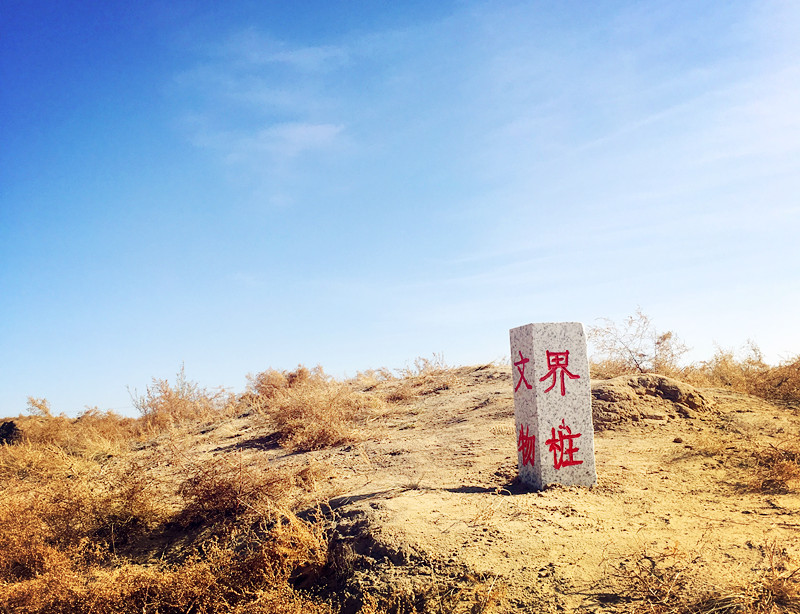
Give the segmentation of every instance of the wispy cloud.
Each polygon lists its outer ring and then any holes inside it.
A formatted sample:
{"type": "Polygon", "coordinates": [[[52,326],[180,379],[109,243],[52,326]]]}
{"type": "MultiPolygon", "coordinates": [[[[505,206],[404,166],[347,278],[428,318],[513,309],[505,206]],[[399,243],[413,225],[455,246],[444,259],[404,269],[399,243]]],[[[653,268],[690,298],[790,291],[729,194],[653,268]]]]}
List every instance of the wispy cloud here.
{"type": "Polygon", "coordinates": [[[269,126],[253,134],[246,132],[237,133],[231,132],[219,132],[214,136],[215,146],[226,153],[225,160],[232,164],[244,163],[256,159],[260,161],[284,164],[306,153],[321,151],[332,147],[343,130],[341,125],[291,122],[269,126]]]}
{"type": "Polygon", "coordinates": [[[249,28],[233,35],[217,47],[219,55],[226,61],[232,62],[233,66],[244,71],[269,65],[282,64],[304,73],[315,72],[326,72],[339,67],[347,63],[349,55],[347,47],[334,45],[312,46],[292,46],[285,42],[266,35],[253,28],[249,28]]]}
{"type": "Polygon", "coordinates": [[[347,144],[347,126],[336,110],[337,101],[333,99],[326,80],[348,62],[348,52],[344,46],[295,46],[266,35],[249,27],[210,47],[210,51],[192,67],[175,76],[175,89],[186,109],[182,123],[192,143],[213,153],[227,166],[251,176],[258,183],[270,182],[275,187],[268,200],[292,200],[281,194],[287,179],[296,173],[298,164],[310,154],[317,156],[332,155],[347,144]]]}
{"type": "MultiPolygon", "coordinates": [[[[693,11],[678,6],[607,9],[585,19],[568,9],[551,13],[523,5],[504,8],[478,2],[466,4],[447,18],[396,32],[376,32],[328,46],[295,46],[249,28],[218,44],[217,51],[183,77],[201,118],[193,132],[194,143],[214,150],[227,164],[269,179],[270,199],[289,203],[299,184],[273,181],[276,175],[314,178],[317,185],[349,176],[361,198],[381,196],[392,211],[416,211],[423,226],[433,208],[457,218],[466,237],[460,250],[447,250],[449,236],[442,236],[436,257],[453,265],[450,275],[459,276],[458,267],[475,267],[510,284],[517,264],[556,248],[584,251],[598,269],[621,261],[614,245],[626,244],[639,255],[648,243],[666,247],[670,236],[721,238],[723,225],[713,225],[714,216],[725,215],[726,225],[740,227],[748,220],[748,205],[736,195],[708,196],[736,180],[743,194],[757,190],[769,172],[786,174],[785,191],[798,183],[787,177],[798,168],[800,73],[788,50],[796,46],[792,38],[767,44],[769,26],[782,15],[762,9],[755,14],[745,2],[693,11]],[[320,158],[340,161],[337,178],[326,177],[320,158]]],[[[696,254],[703,242],[683,247],[696,254]]],[[[398,228],[376,228],[377,236],[398,228]]]]}

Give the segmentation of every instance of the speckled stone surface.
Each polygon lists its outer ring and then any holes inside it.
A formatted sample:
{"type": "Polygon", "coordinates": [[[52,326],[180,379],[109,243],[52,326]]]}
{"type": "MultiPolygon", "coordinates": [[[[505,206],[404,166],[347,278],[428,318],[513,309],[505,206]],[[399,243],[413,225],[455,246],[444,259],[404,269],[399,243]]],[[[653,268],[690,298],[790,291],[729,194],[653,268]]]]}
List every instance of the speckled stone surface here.
{"type": "Polygon", "coordinates": [[[522,481],[538,489],[550,483],[591,486],[597,482],[594,454],[594,443],[591,407],[591,390],[585,333],[582,324],[577,322],[528,324],[510,330],[510,336],[519,472],[522,481]]]}

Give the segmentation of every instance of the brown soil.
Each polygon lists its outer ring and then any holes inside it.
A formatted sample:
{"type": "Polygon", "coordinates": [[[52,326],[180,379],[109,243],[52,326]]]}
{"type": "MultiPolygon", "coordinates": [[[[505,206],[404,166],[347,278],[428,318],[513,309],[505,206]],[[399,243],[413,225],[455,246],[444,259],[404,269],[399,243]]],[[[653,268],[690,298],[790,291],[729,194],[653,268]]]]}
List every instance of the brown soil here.
{"type": "MultiPolygon", "coordinates": [[[[413,594],[470,582],[481,585],[507,612],[620,611],[629,607],[631,570],[638,560],[669,556],[688,565],[684,583],[697,592],[720,590],[764,569],[770,544],[788,553],[800,554],[800,497],[797,490],[777,484],[755,491],[753,451],[797,441],[800,436],[800,409],[722,390],[699,390],[659,377],[619,378],[593,384],[598,484],[593,488],[556,486],[534,493],[515,483],[517,458],[510,367],[488,365],[453,370],[437,384],[392,405],[381,418],[365,426],[361,443],[307,453],[286,452],[251,416],[244,416],[200,433],[179,451],[189,459],[231,454],[244,463],[267,460],[276,466],[313,464],[331,469],[327,478],[319,481],[307,509],[327,517],[334,552],[327,585],[338,593],[344,611],[356,611],[367,595],[413,594]]],[[[386,393],[395,383],[380,383],[386,393]]]]}

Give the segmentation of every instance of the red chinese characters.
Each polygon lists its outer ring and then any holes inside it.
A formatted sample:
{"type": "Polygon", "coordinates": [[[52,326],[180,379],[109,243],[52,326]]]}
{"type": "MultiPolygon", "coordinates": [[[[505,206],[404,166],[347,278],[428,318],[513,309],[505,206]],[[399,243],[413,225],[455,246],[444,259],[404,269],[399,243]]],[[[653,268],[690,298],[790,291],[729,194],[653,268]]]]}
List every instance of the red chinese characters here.
{"type": "Polygon", "coordinates": [[[525,366],[531,359],[523,357],[522,353],[523,352],[519,351],[520,361],[514,362],[514,366],[517,367],[520,377],[514,391],[517,392],[523,382],[528,390],[532,389],[532,385],[528,383],[525,377],[525,366]]]}
{"type": "Polygon", "coordinates": [[[554,459],[554,468],[558,470],[566,466],[581,465],[583,461],[574,459],[574,454],[580,450],[574,444],[574,440],[582,435],[579,433],[572,433],[570,427],[565,424],[565,420],[563,418],[558,428],[558,434],[555,427],[551,429],[552,437],[544,442],[548,446],[548,450],[553,453],[554,459]]]}
{"type": "Polygon", "coordinates": [[[522,453],[522,466],[529,465],[533,466],[535,463],[535,435],[529,435],[529,426],[525,426],[524,432],[521,424],[518,440],[518,451],[522,453]]]}
{"type": "Polygon", "coordinates": [[[547,393],[555,387],[557,378],[560,372],[560,387],[561,395],[565,397],[565,375],[571,379],[580,379],[579,375],[571,373],[567,368],[569,363],[569,351],[557,352],[546,351],[547,363],[550,370],[538,381],[544,381],[552,376],[554,382],[543,392],[547,393]]]}

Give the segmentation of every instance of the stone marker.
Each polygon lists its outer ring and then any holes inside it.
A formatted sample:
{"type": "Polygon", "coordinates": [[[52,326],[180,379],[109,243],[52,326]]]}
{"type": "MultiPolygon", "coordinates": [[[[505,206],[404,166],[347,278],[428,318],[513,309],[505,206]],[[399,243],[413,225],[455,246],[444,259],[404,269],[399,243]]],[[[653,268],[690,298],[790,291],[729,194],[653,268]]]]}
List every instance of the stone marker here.
{"type": "Polygon", "coordinates": [[[590,378],[585,335],[582,324],[577,322],[528,324],[510,330],[511,357],[514,395],[519,474],[522,482],[539,489],[550,483],[590,486],[596,484],[590,378]]]}

